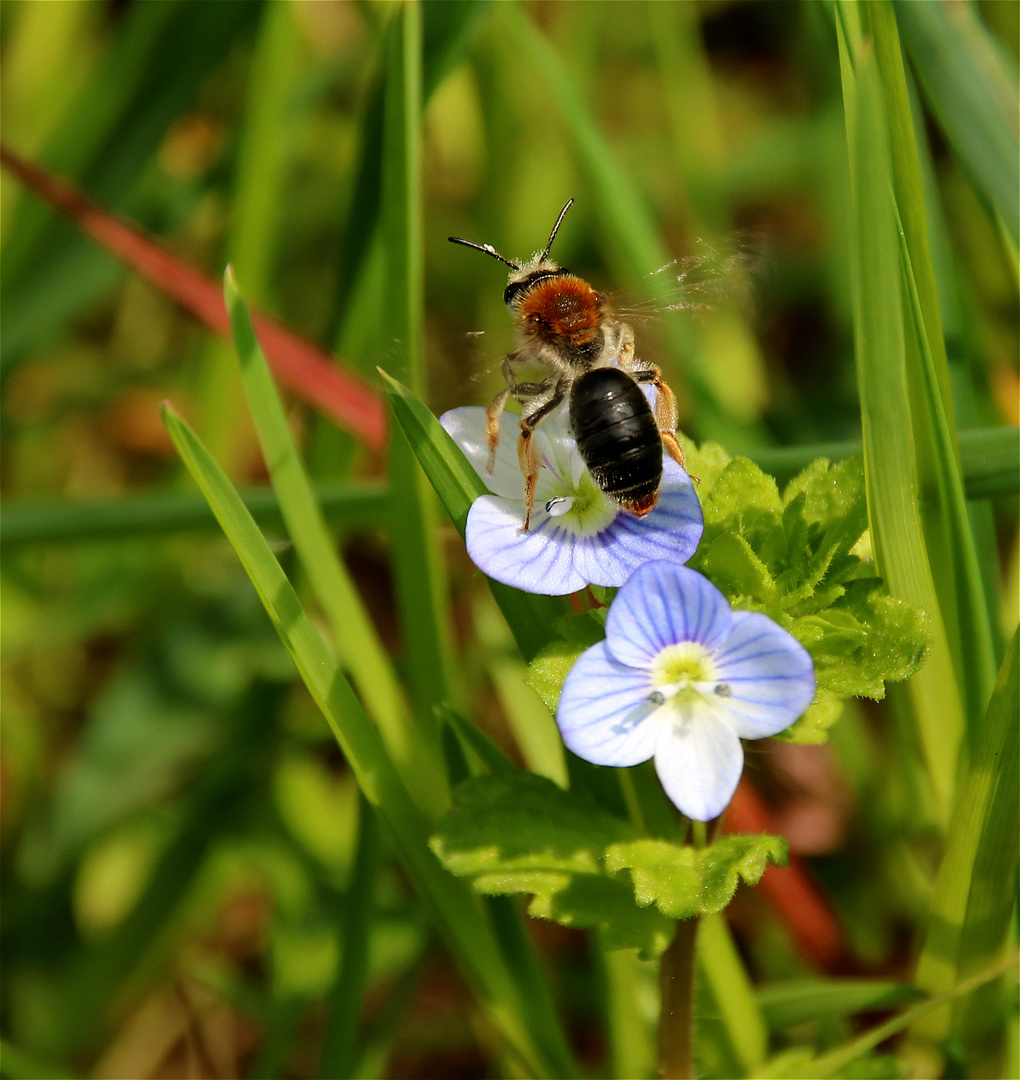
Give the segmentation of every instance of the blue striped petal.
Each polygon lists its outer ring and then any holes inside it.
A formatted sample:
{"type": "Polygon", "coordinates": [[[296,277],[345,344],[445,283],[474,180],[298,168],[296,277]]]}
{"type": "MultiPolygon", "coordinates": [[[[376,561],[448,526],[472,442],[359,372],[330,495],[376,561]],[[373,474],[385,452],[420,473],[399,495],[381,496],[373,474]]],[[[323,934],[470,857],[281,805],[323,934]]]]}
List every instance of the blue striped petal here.
{"type": "Polygon", "coordinates": [[[732,612],[723,594],[702,575],[688,568],[666,561],[654,561],[637,569],[616,597],[607,619],[607,643],[612,656],[620,662],[634,666],[647,666],[662,649],[679,642],[696,641],[710,650],[725,641],[732,623],[732,612]]]}
{"type": "Polygon", "coordinates": [[[567,676],[559,702],[557,720],[565,745],[581,758],[595,764],[611,766],[630,766],[652,758],[659,735],[662,705],[647,700],[651,689],[647,672],[619,664],[609,656],[603,641],[583,653],[567,676]]]}
{"type": "Polygon", "coordinates": [[[721,700],[739,737],[755,739],[774,735],[788,727],[801,715],[814,698],[816,683],[813,663],[809,653],[794,637],[765,615],[751,612],[734,612],[732,633],[713,656],[720,682],[726,689],[726,695],[721,700]]]}

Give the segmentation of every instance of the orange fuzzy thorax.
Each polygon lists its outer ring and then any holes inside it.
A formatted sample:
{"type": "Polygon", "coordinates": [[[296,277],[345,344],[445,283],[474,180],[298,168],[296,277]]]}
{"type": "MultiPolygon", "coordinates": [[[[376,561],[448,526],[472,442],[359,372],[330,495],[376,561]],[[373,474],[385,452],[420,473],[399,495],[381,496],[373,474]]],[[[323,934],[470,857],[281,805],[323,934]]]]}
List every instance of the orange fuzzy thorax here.
{"type": "Polygon", "coordinates": [[[581,347],[595,340],[603,322],[602,299],[584,279],[571,275],[558,275],[538,282],[524,294],[517,307],[517,314],[521,319],[524,330],[551,345],[564,342],[574,347],[581,347]]]}

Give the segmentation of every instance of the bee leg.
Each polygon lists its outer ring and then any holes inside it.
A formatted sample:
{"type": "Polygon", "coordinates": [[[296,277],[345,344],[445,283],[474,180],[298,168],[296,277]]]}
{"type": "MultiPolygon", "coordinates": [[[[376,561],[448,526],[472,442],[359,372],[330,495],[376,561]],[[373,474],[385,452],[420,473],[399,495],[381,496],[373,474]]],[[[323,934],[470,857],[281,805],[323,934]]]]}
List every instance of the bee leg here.
{"type": "Polygon", "coordinates": [[[499,418],[505,407],[511,392],[511,387],[507,386],[497,393],[486,409],[486,438],[489,454],[486,471],[491,474],[494,469],[499,436],[499,418]]]}
{"type": "Polygon", "coordinates": [[[521,471],[524,477],[524,494],[526,513],[523,531],[528,532],[530,528],[530,520],[534,505],[534,495],[537,482],[539,464],[536,453],[532,430],[525,429],[522,425],[521,433],[518,444],[518,456],[521,471]]]}
{"type": "MultiPolygon", "coordinates": [[[[676,398],[672,390],[664,381],[658,368],[650,365],[647,369],[631,372],[632,376],[638,383],[650,383],[656,388],[655,418],[663,444],[667,452],[680,466],[686,470],[685,454],[675,435],[677,420],[676,398]]],[[[691,477],[696,483],[698,478],[691,477]]]]}
{"type": "Polygon", "coordinates": [[[523,532],[530,530],[530,519],[534,506],[534,497],[540,464],[537,455],[533,438],[534,429],[551,413],[559,406],[564,396],[564,391],[558,383],[552,389],[547,400],[535,406],[521,417],[521,433],[518,445],[518,453],[520,468],[525,481],[524,489],[526,514],[523,532]]]}

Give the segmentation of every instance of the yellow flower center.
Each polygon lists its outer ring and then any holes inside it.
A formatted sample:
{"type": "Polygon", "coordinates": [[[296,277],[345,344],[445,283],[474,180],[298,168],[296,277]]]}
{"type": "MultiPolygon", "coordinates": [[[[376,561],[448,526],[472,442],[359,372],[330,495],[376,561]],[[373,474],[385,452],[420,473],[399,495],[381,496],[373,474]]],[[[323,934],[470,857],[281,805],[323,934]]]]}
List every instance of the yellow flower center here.
{"type": "Polygon", "coordinates": [[[728,690],[723,683],[717,683],[717,669],[709,650],[699,642],[687,641],[668,646],[659,653],[652,664],[651,679],[654,693],[660,695],[663,701],[673,699],[679,704],[712,692],[725,696],[728,690]]]}

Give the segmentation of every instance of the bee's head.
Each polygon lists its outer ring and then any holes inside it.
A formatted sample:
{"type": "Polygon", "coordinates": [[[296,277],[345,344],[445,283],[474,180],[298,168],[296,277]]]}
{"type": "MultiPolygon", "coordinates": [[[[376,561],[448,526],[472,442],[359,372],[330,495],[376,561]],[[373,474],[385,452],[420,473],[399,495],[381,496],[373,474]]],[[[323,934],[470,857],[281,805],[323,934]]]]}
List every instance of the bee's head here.
{"type": "Polygon", "coordinates": [[[450,237],[450,241],[478,250],[495,258],[511,268],[512,272],[503,297],[504,301],[511,310],[516,310],[524,298],[537,283],[547,279],[570,274],[567,270],[558,266],[548,257],[553,242],[566,213],[574,202],[571,197],[561,210],[551,232],[545,248],[524,265],[510,261],[499,253],[489,244],[479,244],[462,238],[450,237]]]}

